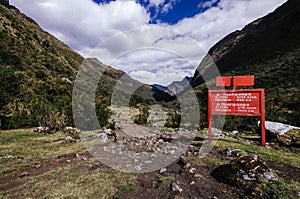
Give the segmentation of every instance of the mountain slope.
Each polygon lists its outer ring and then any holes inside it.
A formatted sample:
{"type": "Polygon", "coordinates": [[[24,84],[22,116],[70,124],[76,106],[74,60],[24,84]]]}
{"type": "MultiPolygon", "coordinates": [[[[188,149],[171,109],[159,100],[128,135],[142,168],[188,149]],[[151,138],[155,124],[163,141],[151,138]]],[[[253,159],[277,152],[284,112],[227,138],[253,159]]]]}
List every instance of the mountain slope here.
{"type": "MultiPolygon", "coordinates": [[[[208,53],[217,66],[221,73],[222,73],[236,69],[243,69],[243,67],[255,64],[259,64],[267,60],[275,58],[278,55],[300,48],[300,2],[297,0],[289,0],[284,4],[273,12],[264,17],[258,19],[246,26],[241,31],[236,31],[228,35],[211,48],[208,53]]],[[[202,74],[205,62],[202,62],[195,73],[192,82],[193,85],[198,85],[202,82],[199,74],[202,74]]]]}
{"type": "MultiPolygon", "coordinates": [[[[300,72],[300,1],[296,0],[289,0],[284,4],[273,12],[264,17],[254,21],[240,31],[235,31],[224,38],[212,47],[209,51],[209,56],[203,59],[193,77],[192,84],[195,88],[196,92],[201,93],[206,89],[202,84],[204,82],[200,73],[211,79],[216,78],[210,72],[210,65],[215,63],[222,75],[255,75],[255,87],[261,87],[266,89],[266,108],[267,119],[277,121],[288,123],[295,125],[300,125],[300,111],[299,107],[300,101],[300,79],[299,81],[300,72]]],[[[205,91],[202,97],[206,95],[205,91]]]]}
{"type": "MultiPolygon", "coordinates": [[[[31,19],[20,13],[18,9],[12,6],[7,7],[0,5],[0,90],[1,94],[0,103],[0,128],[5,129],[45,125],[55,128],[61,128],[67,125],[73,125],[72,106],[72,95],[73,85],[78,71],[85,59],[53,36],[41,29],[38,24],[31,19]]],[[[97,67],[103,74],[98,85],[96,100],[96,111],[101,125],[105,124],[110,113],[109,107],[112,92],[117,81],[124,76],[128,84],[142,84],[132,79],[122,71],[117,70],[103,64],[95,59],[88,59],[85,61],[97,67]]],[[[139,103],[144,103],[151,104],[157,99],[162,96],[166,98],[170,96],[148,85],[144,85],[132,94],[130,105],[134,106],[139,103]]]]}

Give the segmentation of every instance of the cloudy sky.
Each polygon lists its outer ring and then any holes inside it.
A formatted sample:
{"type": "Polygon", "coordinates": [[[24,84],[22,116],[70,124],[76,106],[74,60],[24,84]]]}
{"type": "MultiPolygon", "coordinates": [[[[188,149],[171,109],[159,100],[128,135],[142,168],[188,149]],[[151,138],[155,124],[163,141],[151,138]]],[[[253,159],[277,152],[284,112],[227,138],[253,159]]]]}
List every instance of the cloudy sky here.
{"type": "Polygon", "coordinates": [[[192,76],[196,67],[210,47],[229,33],[242,28],[250,22],[271,12],[287,0],[135,0],[50,0],[10,0],[10,3],[18,8],[24,13],[35,20],[44,29],[55,36],[85,57],[97,57],[101,61],[116,68],[123,70],[133,77],[145,83],[151,84],[156,83],[167,85],[174,80],[180,80],[187,76],[192,76]]]}

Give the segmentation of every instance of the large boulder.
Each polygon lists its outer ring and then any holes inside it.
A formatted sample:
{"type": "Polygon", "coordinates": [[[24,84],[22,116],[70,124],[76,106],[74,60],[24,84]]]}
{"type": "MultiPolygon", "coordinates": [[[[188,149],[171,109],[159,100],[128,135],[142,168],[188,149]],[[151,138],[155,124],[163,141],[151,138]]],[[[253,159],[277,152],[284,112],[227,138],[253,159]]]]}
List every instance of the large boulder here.
{"type": "Polygon", "coordinates": [[[263,178],[267,180],[272,180],[276,179],[275,175],[272,172],[267,166],[265,162],[260,158],[255,155],[251,156],[252,155],[246,155],[232,160],[230,164],[232,170],[241,178],[246,181],[250,181],[257,180],[260,178],[263,178]]]}
{"type": "Polygon", "coordinates": [[[266,181],[271,181],[276,180],[276,178],[272,171],[271,171],[263,160],[255,155],[245,155],[234,159],[229,163],[231,164],[222,165],[216,168],[211,174],[217,181],[228,184],[238,186],[250,184],[259,182],[259,180],[263,179],[266,181]]]}
{"type": "Polygon", "coordinates": [[[273,122],[267,121],[265,123],[265,128],[266,130],[275,134],[279,136],[281,136],[287,133],[288,131],[293,130],[300,130],[300,128],[298,127],[285,124],[277,122],[273,122]]]}

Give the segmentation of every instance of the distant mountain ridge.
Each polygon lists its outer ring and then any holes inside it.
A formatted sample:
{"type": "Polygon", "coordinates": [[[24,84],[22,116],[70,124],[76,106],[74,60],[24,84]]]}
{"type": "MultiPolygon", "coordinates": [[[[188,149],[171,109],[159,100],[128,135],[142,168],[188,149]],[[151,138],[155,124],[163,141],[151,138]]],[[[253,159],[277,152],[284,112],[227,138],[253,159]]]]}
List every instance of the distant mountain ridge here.
{"type": "Polygon", "coordinates": [[[186,76],[185,78],[180,81],[173,81],[172,83],[167,86],[163,86],[158,84],[154,84],[153,86],[173,96],[180,93],[181,92],[189,85],[192,79],[192,77],[190,77],[186,76]]]}

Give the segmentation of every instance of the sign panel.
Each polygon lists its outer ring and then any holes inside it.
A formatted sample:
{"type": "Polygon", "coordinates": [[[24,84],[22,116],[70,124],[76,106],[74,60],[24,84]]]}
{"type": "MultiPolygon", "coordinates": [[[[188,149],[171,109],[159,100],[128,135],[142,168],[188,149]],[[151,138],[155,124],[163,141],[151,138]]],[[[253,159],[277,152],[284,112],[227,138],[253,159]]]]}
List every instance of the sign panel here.
{"type": "Polygon", "coordinates": [[[213,114],[220,113],[228,113],[228,115],[232,113],[241,113],[239,114],[248,113],[254,113],[258,114],[262,111],[260,111],[260,106],[259,102],[254,102],[240,103],[222,102],[213,102],[212,105],[212,110],[213,114]]]}
{"type": "Polygon", "coordinates": [[[253,114],[260,114],[261,112],[260,102],[261,98],[261,93],[260,91],[246,90],[230,91],[226,90],[227,91],[220,90],[216,90],[214,91],[210,91],[210,98],[211,102],[212,114],[217,114],[217,113],[230,115],[231,114],[238,114],[242,115],[245,114],[247,115],[252,113],[253,114]]]}
{"type": "Polygon", "coordinates": [[[236,87],[239,86],[250,86],[254,85],[254,76],[230,76],[226,77],[216,77],[216,86],[231,86],[234,88],[231,90],[208,90],[208,117],[209,135],[209,139],[212,140],[212,115],[222,115],[245,116],[260,116],[261,118],[262,145],[265,146],[266,144],[265,129],[265,111],[264,113],[265,105],[264,97],[265,93],[264,89],[245,89],[237,90],[236,87]]]}

